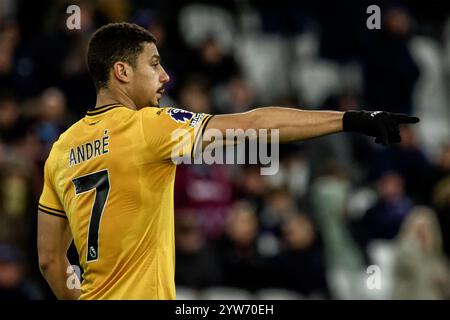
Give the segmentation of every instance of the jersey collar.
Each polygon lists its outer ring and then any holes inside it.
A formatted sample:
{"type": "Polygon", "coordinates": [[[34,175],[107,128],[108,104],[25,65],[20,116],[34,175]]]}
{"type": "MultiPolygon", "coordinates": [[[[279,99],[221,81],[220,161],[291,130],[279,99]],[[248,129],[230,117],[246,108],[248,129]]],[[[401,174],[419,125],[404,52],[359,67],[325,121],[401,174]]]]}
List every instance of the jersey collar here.
{"type": "Polygon", "coordinates": [[[123,107],[123,104],[118,103],[114,104],[110,104],[102,106],[95,108],[89,108],[86,115],[88,116],[92,116],[101,114],[118,107],[123,107]]]}

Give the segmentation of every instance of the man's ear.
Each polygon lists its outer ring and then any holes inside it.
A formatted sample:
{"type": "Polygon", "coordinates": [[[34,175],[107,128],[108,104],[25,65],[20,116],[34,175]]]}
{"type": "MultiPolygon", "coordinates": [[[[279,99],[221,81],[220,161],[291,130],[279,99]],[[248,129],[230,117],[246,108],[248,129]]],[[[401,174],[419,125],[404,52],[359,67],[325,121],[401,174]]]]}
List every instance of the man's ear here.
{"type": "Polygon", "coordinates": [[[115,78],[119,81],[123,83],[127,83],[130,81],[130,77],[132,73],[132,69],[131,66],[124,62],[118,61],[113,65],[112,72],[115,78]]]}

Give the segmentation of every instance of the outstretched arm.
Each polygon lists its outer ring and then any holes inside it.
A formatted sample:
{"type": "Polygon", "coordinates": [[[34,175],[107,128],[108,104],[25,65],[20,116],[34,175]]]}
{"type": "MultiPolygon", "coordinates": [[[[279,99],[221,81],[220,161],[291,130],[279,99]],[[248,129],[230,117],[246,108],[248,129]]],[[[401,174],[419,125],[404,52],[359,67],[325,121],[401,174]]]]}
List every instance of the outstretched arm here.
{"type": "Polygon", "coordinates": [[[420,119],[402,114],[398,114],[381,111],[370,112],[362,111],[351,111],[347,112],[329,111],[317,111],[301,110],[292,108],[276,107],[264,107],[241,113],[225,115],[216,115],[208,123],[204,136],[203,146],[209,145],[208,133],[208,129],[214,129],[219,130],[225,137],[226,129],[241,129],[245,130],[252,129],[279,129],[279,139],[281,143],[298,141],[344,131],[351,131],[371,136],[376,138],[375,142],[385,145],[396,142],[400,142],[399,127],[400,124],[416,123],[420,119]]]}
{"type": "Polygon", "coordinates": [[[78,299],[80,293],[79,289],[75,288],[71,289],[67,284],[68,275],[67,271],[70,264],[67,258],[67,251],[72,240],[72,236],[69,224],[66,218],[56,217],[38,210],[38,246],[39,266],[42,274],[50,286],[53,292],[58,299],[78,299]]]}

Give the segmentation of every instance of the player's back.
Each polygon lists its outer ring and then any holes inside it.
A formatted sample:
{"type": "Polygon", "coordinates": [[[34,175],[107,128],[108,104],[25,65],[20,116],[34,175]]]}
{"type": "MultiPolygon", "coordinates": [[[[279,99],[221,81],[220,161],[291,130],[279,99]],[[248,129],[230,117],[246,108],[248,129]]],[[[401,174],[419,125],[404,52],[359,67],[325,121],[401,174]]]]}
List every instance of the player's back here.
{"type": "MultiPolygon", "coordinates": [[[[171,144],[167,137],[178,121],[172,114],[159,108],[146,108],[135,111],[120,105],[110,105],[88,111],[86,116],[66,131],[54,145],[46,163],[45,179],[54,191],[54,196],[45,188],[39,204],[41,210],[63,216],[67,216],[84,272],[80,299],[175,299],[174,268],[173,188],[176,167],[169,158],[171,144]]],[[[199,114],[194,125],[190,121],[185,121],[194,138],[193,130],[210,116],[199,114]]],[[[194,115],[189,113],[188,120],[194,115]]]]}

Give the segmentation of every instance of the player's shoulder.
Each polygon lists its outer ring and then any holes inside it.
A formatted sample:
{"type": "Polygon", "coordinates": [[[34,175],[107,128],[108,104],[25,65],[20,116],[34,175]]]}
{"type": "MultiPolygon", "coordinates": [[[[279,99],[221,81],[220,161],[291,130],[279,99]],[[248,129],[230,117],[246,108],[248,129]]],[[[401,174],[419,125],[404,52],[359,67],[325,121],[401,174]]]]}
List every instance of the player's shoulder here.
{"type": "Polygon", "coordinates": [[[148,117],[159,116],[164,109],[164,107],[152,107],[148,106],[140,109],[137,112],[137,114],[141,116],[148,117]]]}
{"type": "Polygon", "coordinates": [[[79,130],[78,128],[79,128],[82,121],[82,118],[74,123],[68,128],[63,132],[60,135],[58,139],[54,142],[54,146],[56,146],[64,142],[65,140],[70,139],[70,135],[71,136],[79,130]]]}
{"type": "Polygon", "coordinates": [[[145,107],[139,110],[138,113],[143,115],[144,116],[159,117],[159,116],[167,114],[170,109],[175,109],[174,107],[164,106],[155,107],[147,106],[149,107],[145,107]]]}
{"type": "Polygon", "coordinates": [[[152,107],[144,108],[140,110],[143,114],[143,117],[147,118],[151,118],[155,120],[166,121],[177,123],[186,123],[190,121],[196,117],[200,116],[202,114],[196,114],[183,108],[171,106],[165,106],[163,107],[152,107]]]}
{"type": "Polygon", "coordinates": [[[59,135],[58,139],[54,142],[52,146],[49,154],[49,158],[57,156],[58,154],[62,152],[62,148],[61,147],[63,146],[69,141],[73,140],[74,135],[76,136],[77,132],[79,132],[82,119],[81,119],[72,124],[72,125],[59,135]]]}
{"type": "Polygon", "coordinates": [[[139,112],[146,114],[158,116],[161,115],[172,115],[177,113],[184,114],[194,114],[193,112],[189,111],[185,108],[173,106],[160,106],[158,107],[145,107],[139,110],[139,112]]]}
{"type": "Polygon", "coordinates": [[[184,111],[184,110],[174,107],[164,106],[160,106],[162,107],[145,107],[139,110],[138,112],[144,120],[166,121],[171,118],[176,121],[176,117],[174,117],[175,113],[179,110],[184,111]]]}

